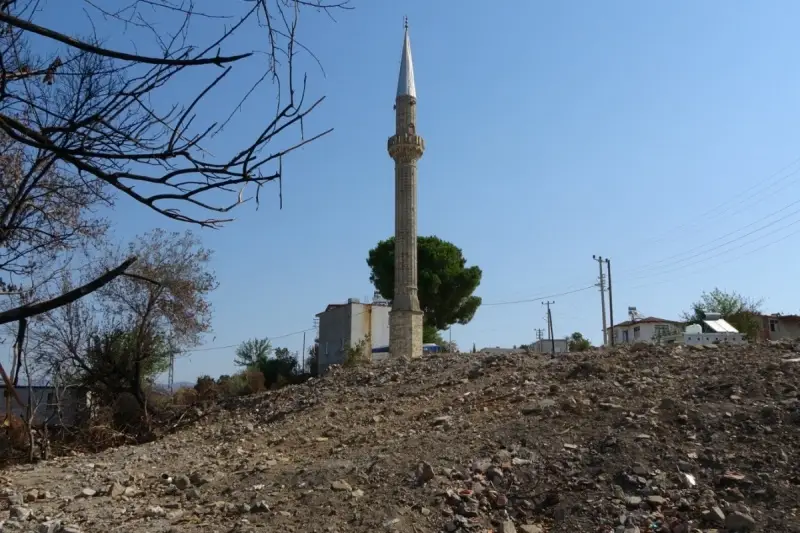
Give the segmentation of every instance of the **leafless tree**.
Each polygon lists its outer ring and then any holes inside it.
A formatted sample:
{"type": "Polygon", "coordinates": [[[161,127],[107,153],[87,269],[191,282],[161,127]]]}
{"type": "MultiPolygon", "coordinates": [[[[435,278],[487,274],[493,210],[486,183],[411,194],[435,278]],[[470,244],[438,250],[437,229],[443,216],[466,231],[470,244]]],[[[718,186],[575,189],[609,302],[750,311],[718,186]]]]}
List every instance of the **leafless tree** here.
{"type": "Polygon", "coordinates": [[[115,0],[84,0],[84,5],[93,35],[82,37],[77,32],[40,25],[48,8],[37,1],[2,0],[0,12],[0,131],[30,154],[24,174],[41,175],[50,171],[90,185],[93,193],[110,188],[172,219],[214,227],[229,219],[204,217],[203,210],[224,214],[245,200],[245,187],[253,185],[256,201],[261,185],[281,178],[284,156],[330,131],[305,136],[300,131],[295,140],[281,141],[282,136],[301,124],[323,98],[306,101],[306,82],[294,68],[297,54],[305,48],[297,39],[298,14],[306,8],[327,12],[346,6],[348,0],[232,0],[228,2],[206,2],[208,8],[200,8],[191,0],[131,0],[123,7],[115,0]],[[277,104],[268,116],[258,117],[263,126],[228,155],[217,155],[203,145],[229,125],[232,116],[218,120],[207,106],[214,99],[214,108],[229,102],[233,115],[250,97],[260,93],[263,82],[273,82],[277,104]],[[134,41],[134,52],[103,46],[100,32],[107,36],[113,32],[128,31],[134,41]],[[196,92],[175,97],[175,82],[193,80],[196,92]],[[257,73],[252,84],[242,85],[230,75],[237,67],[244,73],[257,73]],[[236,50],[236,40],[263,44],[261,49],[236,50]],[[221,191],[233,195],[231,201],[222,201],[221,191]],[[33,49],[53,50],[49,54],[35,53],[33,49]]]}
{"type": "MultiPolygon", "coordinates": [[[[112,203],[117,196],[127,197],[171,219],[214,228],[229,220],[224,214],[252,198],[258,202],[261,185],[283,178],[283,157],[331,131],[304,134],[303,121],[323,99],[306,99],[306,81],[294,66],[299,51],[308,51],[297,38],[298,15],[303,10],[331,11],[347,7],[347,0],[233,0],[229,2],[206,2],[208,8],[198,7],[193,0],[131,0],[124,7],[114,0],[84,0],[81,12],[75,4],[68,6],[72,16],[59,18],[50,11],[65,9],[61,4],[47,5],[36,0],[0,0],[0,259],[0,292],[19,293],[13,276],[28,281],[36,275],[46,281],[26,288],[16,307],[0,312],[0,325],[19,321],[18,336],[25,335],[26,319],[65,306],[107,285],[130,268],[138,259],[132,255],[98,277],[64,293],[44,300],[38,290],[69,265],[69,251],[103,235],[107,223],[92,210],[112,203]],[[236,130],[243,141],[227,154],[218,154],[212,140],[227,128],[253,95],[263,96],[262,88],[271,83],[274,89],[274,111],[255,119],[261,126],[249,137],[236,130]],[[129,50],[104,45],[102,40],[123,34],[129,37],[129,50]],[[78,11],[86,15],[85,28],[56,27],[61,19],[74,26],[78,11]],[[196,92],[189,94],[175,86],[180,80],[189,81],[196,92]],[[241,42],[261,44],[261,48],[233,49],[241,42]],[[229,112],[221,111],[224,103],[230,104],[229,112]],[[244,78],[233,79],[234,69],[244,78]],[[284,140],[295,129],[297,135],[284,140]]],[[[9,388],[11,380],[0,365],[0,373],[9,388]]]]}
{"type": "MultiPolygon", "coordinates": [[[[212,254],[201,246],[196,236],[191,231],[181,234],[155,230],[137,239],[125,250],[110,250],[96,268],[101,270],[120,261],[126,255],[140,258],[128,271],[89,297],[67,304],[42,317],[40,363],[49,366],[58,365],[62,372],[69,372],[77,379],[100,387],[112,395],[125,392],[133,394],[142,407],[146,403],[142,388],[145,378],[164,370],[170,354],[197,345],[199,336],[210,329],[211,310],[207,297],[218,283],[207,267],[212,254]]],[[[68,290],[68,279],[62,290],[68,290]]]]}

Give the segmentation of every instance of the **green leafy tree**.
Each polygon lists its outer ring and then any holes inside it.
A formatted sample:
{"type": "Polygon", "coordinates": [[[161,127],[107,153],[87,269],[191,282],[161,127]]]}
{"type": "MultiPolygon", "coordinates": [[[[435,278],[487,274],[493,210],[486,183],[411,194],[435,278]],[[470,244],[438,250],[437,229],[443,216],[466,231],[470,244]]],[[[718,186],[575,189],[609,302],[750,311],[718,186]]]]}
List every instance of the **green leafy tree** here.
{"type": "Polygon", "coordinates": [[[318,376],[318,360],[319,348],[318,339],[315,339],[315,343],[308,348],[305,371],[312,376],[318,376]]]}
{"type": "Polygon", "coordinates": [[[298,370],[299,364],[296,358],[291,354],[287,348],[277,348],[273,351],[269,339],[252,339],[242,343],[237,349],[235,361],[237,365],[261,372],[267,386],[289,382],[298,370]]]}
{"type": "Polygon", "coordinates": [[[570,352],[579,352],[589,350],[591,347],[591,343],[588,339],[584,338],[580,332],[574,332],[570,337],[568,341],[568,348],[570,352]]]}
{"type": "Polygon", "coordinates": [[[438,346],[444,346],[445,342],[441,334],[435,326],[429,325],[423,325],[423,343],[428,344],[435,344],[438,346]]]}
{"type": "MultiPolygon", "coordinates": [[[[442,338],[435,339],[439,331],[444,330],[453,324],[468,324],[481,304],[481,298],[472,294],[481,282],[482,272],[478,266],[467,267],[462,250],[453,244],[434,236],[418,237],[418,285],[420,305],[425,314],[423,336],[424,342],[440,342],[442,338]]],[[[370,280],[383,298],[390,299],[394,298],[394,274],[395,242],[393,237],[379,242],[368,254],[367,263],[371,270],[370,280]]]]}
{"type": "Polygon", "coordinates": [[[267,361],[272,351],[272,347],[270,342],[267,338],[261,339],[254,339],[256,338],[242,342],[236,350],[234,363],[239,366],[248,367],[258,366],[263,362],[267,361]]]}
{"type": "Polygon", "coordinates": [[[138,398],[143,397],[142,391],[145,384],[152,384],[155,377],[168,369],[172,350],[165,338],[147,329],[144,333],[116,328],[93,336],[89,341],[86,353],[78,362],[76,376],[78,383],[89,385],[108,399],[115,397],[122,393],[129,393],[138,398]]]}
{"type": "Polygon", "coordinates": [[[683,320],[690,324],[701,324],[708,313],[717,313],[740,332],[744,334],[750,339],[757,339],[761,328],[761,323],[760,319],[762,300],[754,300],[741,295],[735,292],[727,292],[716,288],[710,292],[703,292],[699,300],[693,303],[690,311],[682,315],[683,320]]]}

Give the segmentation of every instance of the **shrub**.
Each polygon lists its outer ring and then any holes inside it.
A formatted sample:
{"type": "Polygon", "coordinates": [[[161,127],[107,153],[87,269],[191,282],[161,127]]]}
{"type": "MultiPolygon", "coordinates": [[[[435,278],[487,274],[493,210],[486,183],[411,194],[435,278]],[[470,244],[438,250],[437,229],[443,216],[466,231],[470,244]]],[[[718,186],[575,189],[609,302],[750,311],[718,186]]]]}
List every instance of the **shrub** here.
{"type": "Polygon", "coordinates": [[[243,390],[243,394],[255,394],[265,390],[265,377],[262,372],[254,369],[249,369],[242,372],[242,375],[244,379],[245,386],[243,390]]]}
{"type": "Polygon", "coordinates": [[[197,382],[194,387],[197,394],[197,400],[202,403],[206,403],[215,401],[219,394],[218,386],[215,380],[209,376],[205,375],[205,376],[198,377],[197,382]]]}
{"type": "Polygon", "coordinates": [[[184,387],[175,392],[174,398],[175,404],[182,406],[191,406],[196,405],[199,401],[200,396],[197,390],[193,388],[184,387]]]}
{"type": "Polygon", "coordinates": [[[368,350],[369,346],[367,339],[363,339],[355,344],[350,346],[347,350],[344,366],[350,367],[353,366],[360,366],[372,363],[371,362],[371,354],[368,350]]]}

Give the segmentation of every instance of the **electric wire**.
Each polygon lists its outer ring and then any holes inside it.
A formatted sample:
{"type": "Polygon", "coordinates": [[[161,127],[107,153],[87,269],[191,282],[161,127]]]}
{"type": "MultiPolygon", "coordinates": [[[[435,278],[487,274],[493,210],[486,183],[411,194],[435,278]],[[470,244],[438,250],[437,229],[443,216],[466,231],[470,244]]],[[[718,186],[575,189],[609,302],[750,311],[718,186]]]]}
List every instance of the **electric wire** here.
{"type": "MultiPolygon", "coordinates": [[[[654,274],[657,275],[673,272],[699,263],[707,261],[736,250],[754,242],[761,240],[763,237],[759,235],[754,239],[747,240],[736,246],[704,258],[674,268],[670,268],[695,258],[701,257],[709,253],[722,248],[730,244],[736,243],[747,237],[754,235],[766,229],[799,213],[800,209],[733,239],[731,239],[715,246],[707,248],[700,252],[691,255],[679,260],[668,263],[658,268],[658,270],[665,268],[667,269],[654,274]]],[[[781,231],[800,223],[800,218],[789,223],[778,227],[772,232],[781,231]]],[[[653,272],[632,276],[633,280],[646,277],[652,277],[653,272]]],[[[623,279],[631,279],[631,278],[623,275],[623,279]]]]}
{"type": "Polygon", "coordinates": [[[800,172],[800,167],[786,175],[777,179],[772,183],[769,181],[781,174],[786,170],[800,163],[800,157],[769,176],[764,180],[758,180],[751,186],[741,191],[732,197],[695,217],[695,221],[680,225],[667,232],[662,236],[650,241],[651,245],[666,241],[677,233],[682,232],[691,228],[697,228],[711,220],[719,217],[719,215],[730,211],[730,204],[741,197],[741,200],[733,204],[735,205],[746,203],[753,205],[754,201],[760,194],[777,192],[775,186],[800,172]],[[752,191],[759,189],[759,192],[754,195],[747,195],[752,191]],[[720,211],[720,208],[724,208],[729,205],[729,207],[720,211]]]}

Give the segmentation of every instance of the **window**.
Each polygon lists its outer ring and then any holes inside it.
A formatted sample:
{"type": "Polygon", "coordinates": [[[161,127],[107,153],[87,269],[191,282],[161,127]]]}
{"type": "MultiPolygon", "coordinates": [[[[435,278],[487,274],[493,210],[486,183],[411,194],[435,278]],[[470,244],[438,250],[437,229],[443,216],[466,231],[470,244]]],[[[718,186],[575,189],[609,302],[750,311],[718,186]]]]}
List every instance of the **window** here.
{"type": "Polygon", "coordinates": [[[771,319],[770,318],[769,323],[770,332],[777,332],[778,330],[778,321],[775,319],[771,319]]]}
{"type": "Polygon", "coordinates": [[[666,325],[657,325],[654,327],[655,331],[655,337],[658,338],[669,335],[670,328],[666,325]]]}
{"type": "Polygon", "coordinates": [[[639,326],[635,326],[633,332],[634,330],[634,340],[639,339],[640,335],[640,328],[639,326]]]}

